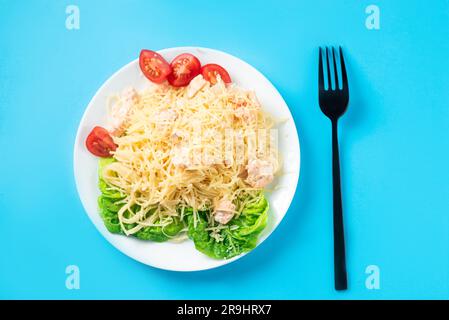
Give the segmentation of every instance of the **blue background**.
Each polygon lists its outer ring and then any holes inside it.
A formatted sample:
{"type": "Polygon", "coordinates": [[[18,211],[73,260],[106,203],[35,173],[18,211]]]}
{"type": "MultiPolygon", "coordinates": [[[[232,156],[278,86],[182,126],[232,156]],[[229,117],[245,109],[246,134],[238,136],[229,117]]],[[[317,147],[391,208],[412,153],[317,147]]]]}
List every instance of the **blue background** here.
{"type": "Polygon", "coordinates": [[[388,1],[384,0],[324,1],[113,1],[0,1],[0,298],[139,298],[157,299],[236,298],[332,299],[449,298],[449,1],[388,1]],[[136,57],[141,48],[159,49],[186,45],[210,47],[228,52],[250,63],[264,73],[280,91],[294,115],[301,142],[301,173],[298,190],[286,218],[269,240],[243,259],[219,269],[193,273],[177,273],[158,270],[138,263],[120,253],[102,238],[84,212],[75,188],[72,166],[72,151],[77,127],[86,106],[98,88],[112,73],[136,57]],[[317,47],[325,44],[345,46],[351,98],[348,111],[340,123],[341,157],[350,290],[338,293],[333,290],[330,123],[320,112],[317,103],[317,47]],[[77,32],[65,29],[65,9],[68,4],[77,4],[81,12],[81,28],[77,32]],[[65,286],[65,267],[72,264],[79,266],[81,274],[81,290],[68,290],[65,286]],[[381,30],[367,30],[365,9],[370,3],[380,6],[381,30]],[[380,266],[380,290],[367,290],[365,268],[369,265],[380,266]]]}

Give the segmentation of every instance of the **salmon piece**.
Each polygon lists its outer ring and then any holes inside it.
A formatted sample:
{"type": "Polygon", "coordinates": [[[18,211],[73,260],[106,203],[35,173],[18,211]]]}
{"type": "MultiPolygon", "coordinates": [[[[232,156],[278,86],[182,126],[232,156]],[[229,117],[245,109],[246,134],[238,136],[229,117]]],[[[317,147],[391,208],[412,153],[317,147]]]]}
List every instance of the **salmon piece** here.
{"type": "Polygon", "coordinates": [[[235,213],[236,206],[230,201],[225,199],[223,199],[218,202],[214,212],[214,220],[219,223],[224,225],[228,223],[234,217],[235,213]]]}
{"type": "Polygon", "coordinates": [[[120,97],[120,101],[111,107],[108,120],[109,124],[108,125],[110,133],[115,136],[119,136],[123,134],[126,128],[126,123],[128,115],[130,110],[133,105],[139,102],[140,96],[134,88],[130,87],[125,89],[122,93],[120,97]]]}
{"type": "Polygon", "coordinates": [[[208,82],[204,79],[202,75],[199,75],[192,79],[187,88],[186,95],[189,99],[193,98],[199,91],[205,87],[208,82]]]}
{"type": "Polygon", "coordinates": [[[246,182],[255,188],[263,188],[274,180],[274,167],[271,161],[265,160],[255,159],[249,161],[247,167],[247,175],[246,182]]]}

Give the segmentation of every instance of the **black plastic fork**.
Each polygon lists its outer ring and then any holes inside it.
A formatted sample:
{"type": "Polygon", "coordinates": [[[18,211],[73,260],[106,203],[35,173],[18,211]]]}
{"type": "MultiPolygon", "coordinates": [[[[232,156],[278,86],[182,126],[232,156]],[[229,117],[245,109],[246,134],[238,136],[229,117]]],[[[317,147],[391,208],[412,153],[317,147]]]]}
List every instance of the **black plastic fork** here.
{"type": "Polygon", "coordinates": [[[327,89],[325,89],[323,67],[323,51],[321,47],[319,50],[319,105],[323,113],[331,120],[332,126],[332,166],[333,188],[333,221],[334,243],[334,264],[335,286],[335,290],[347,290],[347,279],[345,245],[341,191],[340,174],[339,153],[338,132],[338,120],[346,111],[349,100],[349,92],[347,76],[342,49],[340,46],[339,51],[341,71],[341,87],[339,84],[335,51],[332,46],[332,63],[330,57],[330,50],[326,47],[325,53],[326,57],[327,73],[327,89]],[[334,83],[334,88],[332,88],[331,64],[333,65],[334,83]]]}

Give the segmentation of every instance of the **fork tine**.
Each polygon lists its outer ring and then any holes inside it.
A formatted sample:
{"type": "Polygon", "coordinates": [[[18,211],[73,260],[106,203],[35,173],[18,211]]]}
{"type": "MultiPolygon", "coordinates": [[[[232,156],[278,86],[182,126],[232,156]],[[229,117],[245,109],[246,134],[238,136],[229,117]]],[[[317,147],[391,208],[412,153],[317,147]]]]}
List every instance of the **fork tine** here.
{"type": "Polygon", "coordinates": [[[328,85],[328,90],[332,90],[331,77],[330,69],[330,65],[329,52],[328,47],[326,47],[326,53],[327,69],[328,85]]]}
{"type": "Polygon", "coordinates": [[[337,66],[335,54],[335,50],[333,46],[332,49],[332,54],[333,58],[334,72],[335,86],[335,90],[339,90],[339,82],[338,77],[337,66]]]}
{"type": "Polygon", "coordinates": [[[322,49],[320,46],[319,51],[319,89],[320,91],[324,90],[324,81],[323,68],[322,49]]]}
{"type": "Polygon", "coordinates": [[[340,45],[339,49],[340,57],[341,68],[342,78],[342,90],[348,90],[348,81],[347,76],[344,59],[342,48],[340,45]]]}

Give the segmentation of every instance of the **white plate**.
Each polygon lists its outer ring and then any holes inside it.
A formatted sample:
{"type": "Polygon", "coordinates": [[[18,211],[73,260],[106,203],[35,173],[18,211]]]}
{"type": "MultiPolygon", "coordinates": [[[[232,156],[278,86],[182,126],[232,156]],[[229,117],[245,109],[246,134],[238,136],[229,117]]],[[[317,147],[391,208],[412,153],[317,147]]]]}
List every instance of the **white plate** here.
{"type": "MultiPolygon", "coordinates": [[[[104,125],[106,120],[106,101],[109,96],[122,90],[129,86],[141,89],[148,86],[148,81],[142,74],[139,68],[138,59],[125,66],[108,79],[97,92],[86,109],[79,126],[74,147],[74,172],[78,192],[83,205],[89,217],[104,237],[114,246],[128,256],[145,264],[162,269],[178,271],[194,271],[214,268],[234,261],[244,256],[241,255],[228,260],[216,260],[208,257],[196,250],[192,241],[188,240],[181,243],[159,243],[142,241],[135,238],[112,234],[106,230],[98,211],[97,198],[100,194],[97,184],[97,169],[98,159],[89,153],[85,146],[86,137],[95,125],[104,125]]],[[[179,54],[186,52],[191,53],[198,57],[202,64],[211,63],[217,63],[226,68],[236,84],[244,88],[254,90],[264,109],[276,118],[289,119],[279,127],[279,149],[283,162],[283,173],[277,180],[277,189],[268,195],[271,208],[269,221],[267,226],[260,237],[259,244],[271,234],[283,218],[289,207],[294,195],[299,177],[300,159],[300,151],[297,131],[291,114],[284,100],[272,84],[258,71],[250,65],[235,57],[220,51],[205,48],[187,47],[179,47],[158,51],[169,61],[179,54]]]]}

